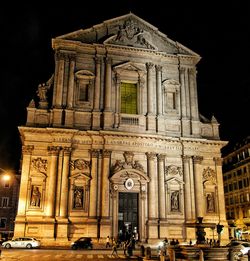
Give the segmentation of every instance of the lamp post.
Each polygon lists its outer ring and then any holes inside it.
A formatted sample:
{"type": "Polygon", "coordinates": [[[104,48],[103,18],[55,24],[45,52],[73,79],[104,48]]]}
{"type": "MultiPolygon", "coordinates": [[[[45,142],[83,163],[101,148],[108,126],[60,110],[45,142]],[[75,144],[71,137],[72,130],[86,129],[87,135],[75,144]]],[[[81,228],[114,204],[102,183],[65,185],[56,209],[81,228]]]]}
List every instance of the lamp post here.
{"type": "Polygon", "coordinates": [[[0,171],[2,172],[0,175],[0,176],[3,175],[2,178],[2,180],[8,182],[6,181],[10,181],[11,177],[11,176],[10,172],[0,167],[0,171]]]}

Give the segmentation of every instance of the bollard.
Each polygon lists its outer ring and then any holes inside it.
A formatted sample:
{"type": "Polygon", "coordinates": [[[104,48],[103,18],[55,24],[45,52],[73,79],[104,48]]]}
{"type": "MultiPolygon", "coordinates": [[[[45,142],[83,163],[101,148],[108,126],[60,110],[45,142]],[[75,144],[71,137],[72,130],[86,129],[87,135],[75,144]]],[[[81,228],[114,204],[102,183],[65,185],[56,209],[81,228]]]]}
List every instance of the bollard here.
{"type": "Polygon", "coordinates": [[[144,245],[141,245],[141,256],[144,257],[145,255],[145,249],[144,245]]]}
{"type": "Polygon", "coordinates": [[[148,247],[146,249],[146,259],[151,259],[151,249],[152,248],[148,247]]]}

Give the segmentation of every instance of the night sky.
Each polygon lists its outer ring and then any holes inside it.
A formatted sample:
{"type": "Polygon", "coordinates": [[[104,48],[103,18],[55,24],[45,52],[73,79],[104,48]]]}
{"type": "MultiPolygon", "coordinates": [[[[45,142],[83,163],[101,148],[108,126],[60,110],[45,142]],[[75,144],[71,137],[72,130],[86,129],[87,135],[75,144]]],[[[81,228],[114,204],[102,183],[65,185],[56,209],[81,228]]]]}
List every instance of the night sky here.
{"type": "Polygon", "coordinates": [[[106,1],[88,1],[54,2],[49,5],[35,2],[31,5],[8,3],[0,9],[1,40],[1,50],[0,115],[0,167],[6,169],[13,169],[18,170],[21,151],[21,143],[17,127],[26,124],[26,109],[31,99],[36,97],[36,90],[39,83],[46,82],[54,71],[54,58],[51,43],[52,38],[81,29],[85,29],[99,23],[131,12],[150,23],[171,39],[179,42],[200,55],[202,59],[197,66],[197,81],[200,113],[211,120],[213,114],[220,124],[220,139],[232,142],[242,139],[250,134],[249,120],[250,86],[250,11],[248,1],[226,1],[227,5],[219,6],[211,1],[202,1],[198,4],[191,1],[152,1],[148,3],[144,1],[136,1],[108,0],[106,1]]]}

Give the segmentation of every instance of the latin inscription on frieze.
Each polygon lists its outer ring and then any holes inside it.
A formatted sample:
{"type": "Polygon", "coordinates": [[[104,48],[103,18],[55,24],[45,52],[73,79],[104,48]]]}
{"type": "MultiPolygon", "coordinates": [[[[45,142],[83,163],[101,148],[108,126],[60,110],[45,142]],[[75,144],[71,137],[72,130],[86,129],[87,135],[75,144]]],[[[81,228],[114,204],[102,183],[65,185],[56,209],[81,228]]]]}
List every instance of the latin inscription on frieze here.
{"type": "Polygon", "coordinates": [[[110,140],[112,139],[106,141],[107,146],[108,145],[123,145],[135,147],[153,148],[157,149],[168,150],[181,150],[181,146],[177,145],[170,145],[161,143],[153,142],[146,142],[138,141],[120,140],[110,140]]]}

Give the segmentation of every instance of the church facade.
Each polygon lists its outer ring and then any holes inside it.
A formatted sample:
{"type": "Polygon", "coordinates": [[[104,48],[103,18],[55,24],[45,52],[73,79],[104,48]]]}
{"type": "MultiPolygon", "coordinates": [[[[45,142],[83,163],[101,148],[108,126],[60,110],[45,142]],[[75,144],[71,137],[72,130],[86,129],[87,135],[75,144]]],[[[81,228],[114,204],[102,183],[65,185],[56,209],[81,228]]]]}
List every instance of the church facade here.
{"type": "MultiPolygon", "coordinates": [[[[220,149],[227,144],[219,138],[219,125],[215,118],[209,120],[199,114],[196,79],[196,67],[201,57],[181,44],[170,39],[155,27],[134,14],[129,14],[105,21],[88,29],[80,30],[52,39],[52,47],[55,53],[55,70],[51,78],[45,83],[39,85],[37,91],[38,98],[31,101],[27,109],[27,121],[25,126],[20,126],[19,130],[22,142],[22,170],[18,211],[15,222],[15,236],[33,236],[42,240],[43,244],[65,244],[82,236],[87,236],[97,240],[105,240],[106,236],[115,237],[134,232],[142,242],[155,242],[165,238],[174,238],[183,241],[196,238],[194,225],[198,217],[203,217],[203,223],[227,225],[225,211],[220,149]]],[[[206,237],[211,238],[216,235],[214,229],[206,228],[206,237]]],[[[221,239],[228,240],[226,228],[221,239]]]]}

